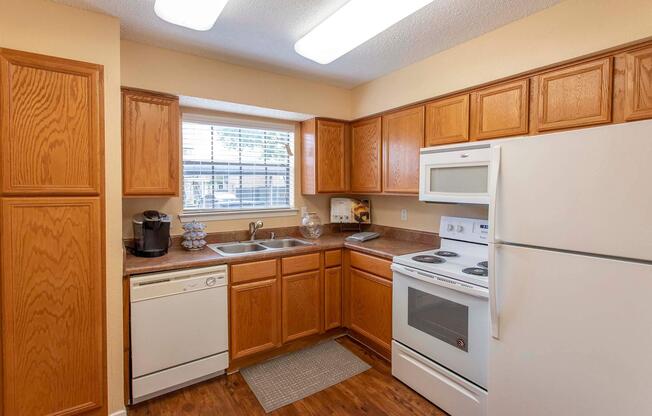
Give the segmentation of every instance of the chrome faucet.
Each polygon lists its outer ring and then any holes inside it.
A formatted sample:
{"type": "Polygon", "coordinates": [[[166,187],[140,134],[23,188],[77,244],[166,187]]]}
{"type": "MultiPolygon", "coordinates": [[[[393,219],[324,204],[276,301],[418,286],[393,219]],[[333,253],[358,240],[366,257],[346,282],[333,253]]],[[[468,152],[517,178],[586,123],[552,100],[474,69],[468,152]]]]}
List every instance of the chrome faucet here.
{"type": "Polygon", "coordinates": [[[260,220],[254,222],[250,222],[249,225],[250,241],[254,241],[255,239],[255,235],[258,230],[259,229],[263,227],[263,222],[260,220]]]}

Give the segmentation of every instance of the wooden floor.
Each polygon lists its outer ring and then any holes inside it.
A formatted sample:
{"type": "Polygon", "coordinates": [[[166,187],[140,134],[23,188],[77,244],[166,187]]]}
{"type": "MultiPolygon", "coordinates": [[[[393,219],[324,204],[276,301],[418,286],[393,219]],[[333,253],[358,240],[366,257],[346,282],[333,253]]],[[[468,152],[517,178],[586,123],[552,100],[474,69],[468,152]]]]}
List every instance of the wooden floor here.
{"type": "MultiPolygon", "coordinates": [[[[392,377],[389,364],[373,353],[347,337],[336,340],[371,365],[371,369],[325,390],[281,408],[269,414],[274,416],[287,415],[393,415],[431,415],[442,416],[446,414],[396,379],[392,377]]],[[[128,416],[223,415],[262,415],[266,414],[239,372],[228,376],[222,376],[134,406],[128,412],[128,416]]]]}

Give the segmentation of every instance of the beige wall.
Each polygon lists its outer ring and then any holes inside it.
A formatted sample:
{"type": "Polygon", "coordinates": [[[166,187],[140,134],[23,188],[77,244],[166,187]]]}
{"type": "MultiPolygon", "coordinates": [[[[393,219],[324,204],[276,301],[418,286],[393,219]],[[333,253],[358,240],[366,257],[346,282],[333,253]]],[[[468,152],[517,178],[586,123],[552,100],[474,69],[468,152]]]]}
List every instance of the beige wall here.
{"type": "Polygon", "coordinates": [[[121,47],[121,77],[122,85],[169,93],[224,101],[333,118],[348,119],[351,113],[351,90],[345,89],[297,78],[225,63],[192,55],[123,40],[121,47]]]}
{"type": "MultiPolygon", "coordinates": [[[[124,198],[123,203],[123,234],[126,239],[133,236],[132,219],[133,215],[151,209],[162,211],[172,216],[171,234],[176,235],[182,234],[181,224],[177,215],[182,211],[182,197],[173,198],[124,198]]],[[[327,222],[329,217],[329,196],[325,195],[311,196],[303,196],[300,191],[301,187],[300,128],[300,123],[293,123],[295,127],[295,147],[294,152],[295,158],[295,189],[294,200],[296,208],[306,207],[308,212],[318,212],[323,222],[327,222]]],[[[230,231],[247,229],[249,222],[257,217],[252,214],[252,218],[232,220],[219,220],[206,222],[208,232],[230,231]]],[[[244,120],[291,123],[291,122],[258,117],[205,110],[182,108],[182,113],[199,114],[205,116],[214,116],[239,119],[244,120]]],[[[282,227],[299,225],[300,219],[300,211],[295,214],[281,217],[273,217],[261,218],[264,223],[264,228],[282,227]]]]}
{"type": "Polygon", "coordinates": [[[352,106],[352,119],[483,83],[529,70],[652,36],[652,0],[566,0],[557,5],[503,27],[353,89],[352,106]]]}
{"type": "Polygon", "coordinates": [[[487,208],[482,206],[468,205],[440,204],[430,204],[418,201],[418,197],[398,196],[371,196],[372,218],[372,222],[376,224],[401,228],[418,230],[430,232],[439,232],[439,224],[441,216],[457,216],[483,219],[487,219],[487,208]],[[407,209],[407,220],[402,222],[400,213],[402,209],[407,209]]]}
{"type": "Polygon", "coordinates": [[[113,412],[124,408],[123,402],[122,339],[122,285],[121,207],[122,202],[120,176],[114,172],[120,172],[121,163],[120,110],[120,87],[119,21],[114,18],[73,8],[42,0],[0,0],[0,47],[4,47],[100,64],[104,65],[104,86],[106,190],[106,245],[108,348],[108,387],[109,411],[113,412]]]}

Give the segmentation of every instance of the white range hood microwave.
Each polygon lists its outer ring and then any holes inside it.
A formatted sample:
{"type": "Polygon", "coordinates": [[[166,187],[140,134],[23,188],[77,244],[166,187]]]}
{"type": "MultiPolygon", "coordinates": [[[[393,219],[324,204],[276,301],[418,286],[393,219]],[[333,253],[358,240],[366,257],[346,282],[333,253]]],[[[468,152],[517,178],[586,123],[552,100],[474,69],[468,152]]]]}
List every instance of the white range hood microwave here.
{"type": "Polygon", "coordinates": [[[495,141],[491,143],[469,143],[425,148],[421,149],[420,154],[419,200],[427,202],[444,203],[489,204],[492,177],[491,166],[491,146],[495,141]]]}

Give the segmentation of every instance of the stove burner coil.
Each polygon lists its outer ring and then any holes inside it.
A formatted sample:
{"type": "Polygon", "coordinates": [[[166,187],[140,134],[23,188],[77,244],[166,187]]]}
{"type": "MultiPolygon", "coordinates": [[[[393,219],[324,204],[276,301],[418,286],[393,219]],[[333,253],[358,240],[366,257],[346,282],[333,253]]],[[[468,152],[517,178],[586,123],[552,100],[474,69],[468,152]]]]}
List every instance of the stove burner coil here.
{"type": "Polygon", "coordinates": [[[412,257],[412,260],[419,262],[425,263],[436,264],[444,263],[445,261],[444,259],[431,255],[419,255],[412,257]]]}
{"type": "Polygon", "coordinates": [[[464,273],[477,276],[483,276],[483,277],[488,275],[488,270],[484,268],[476,267],[469,267],[471,268],[466,268],[462,270],[464,273]]]}
{"type": "Polygon", "coordinates": [[[451,251],[442,250],[434,253],[435,255],[443,257],[457,257],[460,256],[456,253],[451,251]]]}

